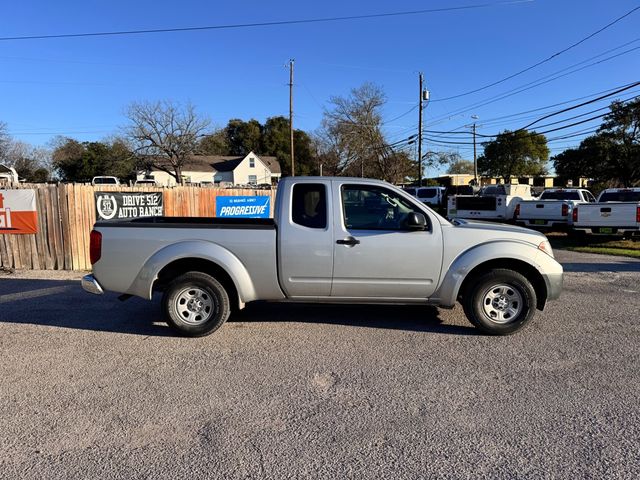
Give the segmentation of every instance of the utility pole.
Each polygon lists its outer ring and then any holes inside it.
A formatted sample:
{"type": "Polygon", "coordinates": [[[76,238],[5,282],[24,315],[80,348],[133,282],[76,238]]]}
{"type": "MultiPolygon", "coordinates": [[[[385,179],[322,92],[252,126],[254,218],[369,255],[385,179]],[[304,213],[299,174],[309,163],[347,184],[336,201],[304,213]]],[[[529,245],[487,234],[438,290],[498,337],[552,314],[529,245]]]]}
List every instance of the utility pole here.
{"type": "Polygon", "coordinates": [[[422,186],[422,122],[422,114],[423,106],[422,108],[423,96],[423,76],[422,72],[419,72],[419,114],[418,137],[418,155],[419,177],[419,181],[418,186],[422,186]]]}
{"type": "Polygon", "coordinates": [[[473,130],[473,143],[474,171],[474,180],[477,187],[478,185],[478,176],[477,163],[476,142],[476,124],[475,120],[477,120],[479,116],[475,115],[472,115],[474,122],[472,126],[473,130]]]}
{"type": "Polygon", "coordinates": [[[293,86],[294,64],[294,59],[290,59],[289,64],[290,73],[289,92],[289,108],[290,130],[290,146],[291,168],[291,175],[295,177],[294,142],[293,115],[293,86]]]}

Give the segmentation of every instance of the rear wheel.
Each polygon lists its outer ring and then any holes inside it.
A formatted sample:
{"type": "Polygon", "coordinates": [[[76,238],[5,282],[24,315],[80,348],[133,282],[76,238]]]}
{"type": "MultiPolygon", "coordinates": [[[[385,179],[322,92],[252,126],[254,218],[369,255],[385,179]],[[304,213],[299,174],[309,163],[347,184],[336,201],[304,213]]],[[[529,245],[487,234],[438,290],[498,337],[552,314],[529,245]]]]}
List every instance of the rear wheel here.
{"type": "Polygon", "coordinates": [[[231,311],[229,297],[223,285],[209,275],[201,272],[188,272],[174,279],[167,287],[163,295],[162,304],[168,324],[184,335],[194,337],[207,335],[218,329],[228,318],[231,311]]]}
{"type": "Polygon", "coordinates": [[[470,322],[485,333],[495,335],[506,335],[514,333],[524,327],[534,317],[537,299],[535,290],[530,282],[523,275],[508,269],[495,269],[474,280],[463,296],[463,305],[465,313],[470,322]]]}

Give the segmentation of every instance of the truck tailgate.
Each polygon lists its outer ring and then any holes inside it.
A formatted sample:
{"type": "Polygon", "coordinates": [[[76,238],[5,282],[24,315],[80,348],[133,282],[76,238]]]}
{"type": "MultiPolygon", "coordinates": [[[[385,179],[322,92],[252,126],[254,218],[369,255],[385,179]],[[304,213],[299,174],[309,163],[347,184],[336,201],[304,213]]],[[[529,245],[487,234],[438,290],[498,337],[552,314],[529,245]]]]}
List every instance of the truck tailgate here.
{"type": "Polygon", "coordinates": [[[639,204],[634,203],[612,202],[606,203],[586,204],[578,206],[578,218],[575,224],[578,227],[638,227],[637,217],[639,204]]]}
{"type": "Polygon", "coordinates": [[[524,201],[520,203],[520,212],[518,216],[519,219],[530,220],[534,220],[538,219],[543,220],[554,220],[567,219],[567,215],[563,215],[563,210],[562,206],[566,203],[562,201],[524,201]]]}

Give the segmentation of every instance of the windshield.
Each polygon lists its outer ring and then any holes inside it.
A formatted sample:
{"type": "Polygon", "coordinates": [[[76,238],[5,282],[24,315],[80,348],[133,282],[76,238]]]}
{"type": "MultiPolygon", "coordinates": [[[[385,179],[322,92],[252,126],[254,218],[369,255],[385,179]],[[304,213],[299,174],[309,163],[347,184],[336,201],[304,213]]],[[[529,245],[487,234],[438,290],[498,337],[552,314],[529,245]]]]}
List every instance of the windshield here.
{"type": "Polygon", "coordinates": [[[555,191],[545,191],[541,194],[540,199],[549,200],[580,200],[580,196],[578,191],[557,190],[555,191]]]}

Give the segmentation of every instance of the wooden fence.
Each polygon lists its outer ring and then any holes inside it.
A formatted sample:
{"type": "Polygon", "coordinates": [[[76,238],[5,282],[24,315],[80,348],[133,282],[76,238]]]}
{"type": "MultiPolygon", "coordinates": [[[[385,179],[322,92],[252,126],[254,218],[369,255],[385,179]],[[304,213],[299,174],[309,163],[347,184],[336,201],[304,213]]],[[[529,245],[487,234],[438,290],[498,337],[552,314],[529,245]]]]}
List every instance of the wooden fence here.
{"type": "Polygon", "coordinates": [[[95,221],[95,206],[94,195],[96,191],[143,192],[163,192],[164,216],[192,216],[215,217],[217,196],[243,196],[266,195],[271,197],[271,216],[275,203],[275,190],[223,189],[194,187],[157,188],[151,187],[96,186],[77,184],[35,185],[20,185],[20,188],[35,189],[38,215],[38,233],[33,235],[0,234],[0,268],[76,270],[89,270],[91,266],[89,259],[89,233],[95,221]]]}

